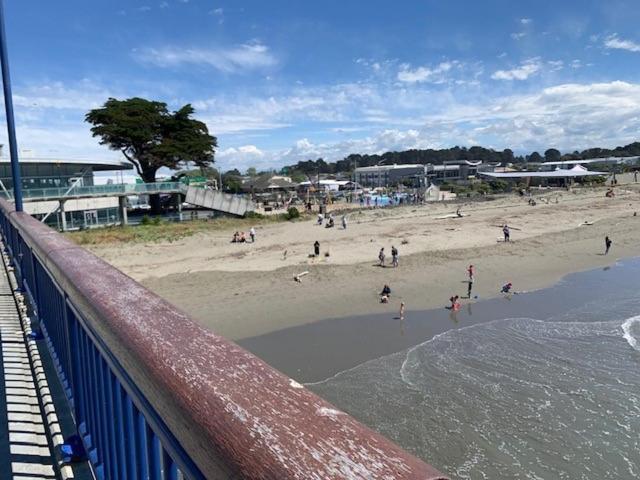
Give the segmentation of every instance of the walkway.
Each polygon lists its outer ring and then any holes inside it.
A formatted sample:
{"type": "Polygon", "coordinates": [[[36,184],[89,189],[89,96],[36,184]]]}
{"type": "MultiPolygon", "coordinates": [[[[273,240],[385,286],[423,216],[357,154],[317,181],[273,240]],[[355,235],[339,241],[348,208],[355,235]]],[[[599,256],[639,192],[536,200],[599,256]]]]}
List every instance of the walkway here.
{"type": "Polygon", "coordinates": [[[38,478],[47,479],[56,479],[52,453],[44,424],[43,411],[37,390],[18,311],[4,266],[0,264],[0,348],[1,352],[0,409],[0,466],[2,478],[8,478],[25,480],[38,478]],[[11,472],[11,477],[5,476],[3,472],[11,472]]]}

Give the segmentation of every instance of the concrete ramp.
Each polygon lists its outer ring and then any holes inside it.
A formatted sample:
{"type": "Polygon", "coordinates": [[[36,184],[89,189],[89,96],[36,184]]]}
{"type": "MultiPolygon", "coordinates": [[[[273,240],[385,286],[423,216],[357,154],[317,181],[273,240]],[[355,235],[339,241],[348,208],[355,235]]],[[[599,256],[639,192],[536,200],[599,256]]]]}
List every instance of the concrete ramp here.
{"type": "Polygon", "coordinates": [[[250,211],[254,211],[256,207],[254,203],[249,199],[238,195],[228,194],[215,190],[189,186],[186,190],[186,197],[185,201],[190,204],[235,215],[241,216],[250,211]]]}

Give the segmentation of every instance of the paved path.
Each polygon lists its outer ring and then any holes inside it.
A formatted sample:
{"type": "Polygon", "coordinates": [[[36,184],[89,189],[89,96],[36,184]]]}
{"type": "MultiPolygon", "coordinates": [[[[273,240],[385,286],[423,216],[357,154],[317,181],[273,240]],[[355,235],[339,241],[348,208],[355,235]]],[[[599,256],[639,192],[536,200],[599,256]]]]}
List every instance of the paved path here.
{"type": "Polygon", "coordinates": [[[45,430],[42,408],[37,392],[15,300],[11,290],[4,266],[0,264],[0,421],[0,477],[15,480],[56,479],[51,449],[45,430]]]}

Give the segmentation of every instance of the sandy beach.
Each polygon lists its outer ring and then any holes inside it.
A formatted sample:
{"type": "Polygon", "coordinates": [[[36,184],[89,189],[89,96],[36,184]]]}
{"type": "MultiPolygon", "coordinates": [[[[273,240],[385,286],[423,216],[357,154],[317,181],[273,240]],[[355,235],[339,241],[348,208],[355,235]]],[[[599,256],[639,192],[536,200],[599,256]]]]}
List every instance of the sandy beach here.
{"type": "Polygon", "coordinates": [[[189,313],[216,332],[233,339],[241,339],[329,318],[378,313],[396,314],[400,301],[405,302],[408,311],[444,307],[452,294],[466,295],[466,268],[471,263],[477,268],[473,294],[483,299],[497,295],[502,284],[512,282],[516,291],[527,291],[548,286],[566,274],[613,263],[616,259],[640,254],[640,218],[633,213],[640,210],[639,188],[632,184],[617,187],[615,198],[605,198],[605,188],[535,193],[536,207],[517,196],[507,196],[491,201],[449,203],[349,212],[347,230],[341,228],[338,215],[335,228],[329,229],[315,225],[315,218],[264,226],[257,229],[256,244],[231,244],[233,229],[206,232],[171,243],[108,245],[89,247],[98,255],[189,313]],[[377,267],[377,256],[381,247],[385,248],[389,265],[392,244],[400,250],[400,267],[377,267]],[[390,304],[380,304],[378,294],[385,282],[391,286],[393,293],[390,304]],[[512,226],[511,243],[502,243],[501,224],[512,226]],[[614,241],[610,254],[603,256],[605,234],[614,241]],[[321,243],[321,258],[310,258],[315,240],[321,243]],[[438,218],[455,212],[458,205],[467,216],[460,218],[438,218]],[[309,271],[299,284],[292,278],[303,271],[309,271]]]}

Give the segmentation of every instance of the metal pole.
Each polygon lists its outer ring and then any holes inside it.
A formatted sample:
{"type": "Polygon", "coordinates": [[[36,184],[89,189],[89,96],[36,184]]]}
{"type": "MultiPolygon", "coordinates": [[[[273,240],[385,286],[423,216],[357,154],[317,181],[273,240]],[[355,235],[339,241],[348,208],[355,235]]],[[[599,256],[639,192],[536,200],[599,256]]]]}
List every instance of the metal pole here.
{"type": "Polygon", "coordinates": [[[3,0],[0,0],[0,60],[2,72],[4,94],[4,98],[10,153],[15,209],[17,211],[22,211],[23,209],[21,176],[17,150],[17,146],[11,86],[9,68],[8,56],[6,43],[5,20],[3,0]]]}

